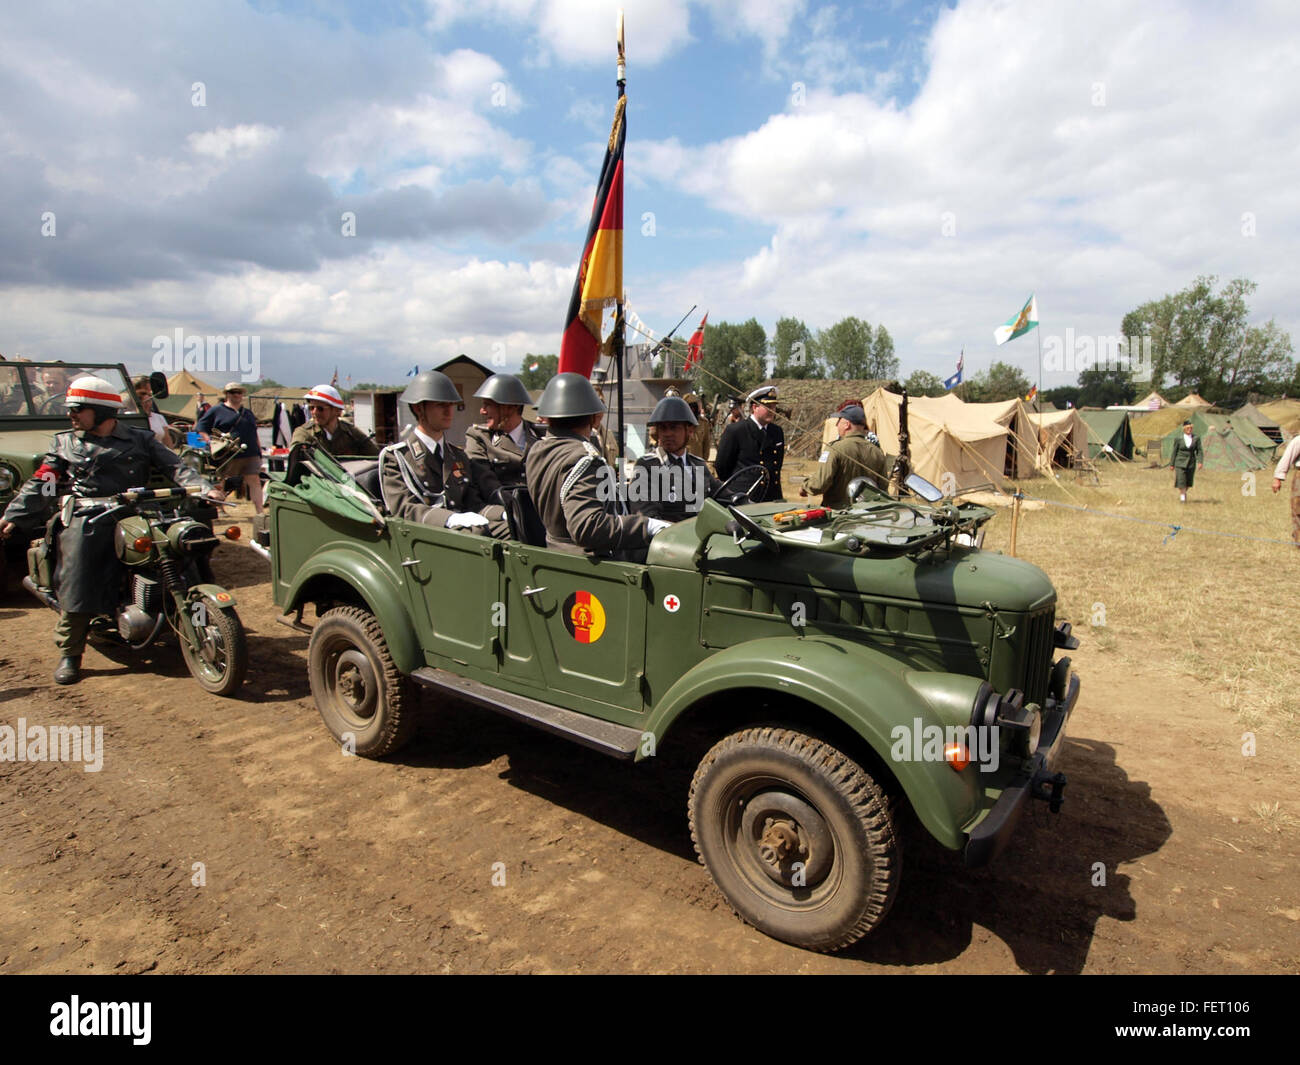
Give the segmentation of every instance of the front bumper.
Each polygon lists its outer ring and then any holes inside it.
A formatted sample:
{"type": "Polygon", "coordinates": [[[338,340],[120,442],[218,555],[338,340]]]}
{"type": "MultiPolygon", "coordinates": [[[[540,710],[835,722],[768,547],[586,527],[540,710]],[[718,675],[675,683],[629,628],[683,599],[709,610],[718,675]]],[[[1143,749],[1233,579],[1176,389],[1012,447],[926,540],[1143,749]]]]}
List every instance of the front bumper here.
{"type": "Polygon", "coordinates": [[[970,867],[982,866],[993,860],[1010,840],[1031,798],[1036,797],[1050,801],[1054,812],[1059,810],[1065,777],[1052,771],[1065,739],[1065,726],[1079,696],[1080,682],[1077,675],[1072,674],[1063,699],[1059,702],[1049,697],[1043,709],[1043,726],[1039,746],[1029,768],[1007,786],[985,818],[970,831],[964,852],[966,865],[970,867]]]}

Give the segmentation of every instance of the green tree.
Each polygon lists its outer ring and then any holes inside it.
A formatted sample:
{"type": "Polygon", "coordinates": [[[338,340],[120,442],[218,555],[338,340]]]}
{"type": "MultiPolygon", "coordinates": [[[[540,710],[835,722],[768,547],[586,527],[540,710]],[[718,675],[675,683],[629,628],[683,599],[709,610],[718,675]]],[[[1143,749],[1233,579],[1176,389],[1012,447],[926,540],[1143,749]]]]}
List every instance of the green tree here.
{"type": "Polygon", "coordinates": [[[918,396],[935,397],[943,395],[945,391],[943,380],[936,375],[923,370],[916,370],[904,381],[904,386],[910,396],[918,396]]]}
{"type": "Polygon", "coordinates": [[[1064,409],[1068,407],[1078,407],[1082,405],[1080,400],[1081,390],[1078,385],[1064,386],[1046,390],[1040,394],[1043,401],[1051,403],[1059,409],[1064,409]]]}
{"type": "Polygon", "coordinates": [[[873,358],[873,363],[869,377],[876,379],[891,379],[897,376],[899,369],[899,361],[895,355],[893,339],[885,326],[881,324],[876,329],[872,350],[873,358]]]}
{"type": "Polygon", "coordinates": [[[817,339],[817,349],[826,366],[828,377],[832,379],[861,380],[878,376],[870,372],[874,363],[873,336],[870,324],[856,317],[850,316],[819,332],[817,339]]]}
{"type": "Polygon", "coordinates": [[[536,390],[543,389],[548,381],[558,372],[558,355],[534,355],[530,353],[524,356],[519,377],[524,386],[530,390],[536,390]],[[536,370],[529,368],[534,364],[538,364],[536,370]]]}
{"type": "Polygon", "coordinates": [[[1128,369],[1099,367],[1085,370],[1079,373],[1077,405],[1103,408],[1117,404],[1131,404],[1136,397],[1136,386],[1128,369]]]}
{"type": "Polygon", "coordinates": [[[813,333],[803,321],[789,317],[778,319],[772,345],[772,352],[776,357],[775,378],[812,379],[821,377],[815,351],[815,339],[813,333]]]}
{"type": "Polygon", "coordinates": [[[748,355],[757,360],[758,375],[748,387],[752,389],[763,377],[763,361],[767,352],[766,332],[756,319],[752,318],[743,323],[735,324],[723,321],[706,326],[700,364],[696,376],[696,390],[702,393],[742,391],[745,381],[753,378],[753,366],[747,363],[742,367],[740,363],[741,356],[748,355]]]}
{"type": "Polygon", "coordinates": [[[976,375],[967,385],[967,395],[962,398],[974,402],[999,402],[1015,398],[1021,398],[1028,393],[1031,385],[1025,374],[1017,367],[1001,361],[994,363],[986,370],[976,375]]]}

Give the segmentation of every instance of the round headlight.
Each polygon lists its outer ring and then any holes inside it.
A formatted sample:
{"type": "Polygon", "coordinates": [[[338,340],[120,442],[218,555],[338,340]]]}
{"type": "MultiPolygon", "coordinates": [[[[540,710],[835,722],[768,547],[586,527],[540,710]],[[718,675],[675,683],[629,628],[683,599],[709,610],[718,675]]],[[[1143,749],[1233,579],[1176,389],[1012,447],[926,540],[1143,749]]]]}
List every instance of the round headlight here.
{"type": "Polygon", "coordinates": [[[0,492],[7,492],[13,488],[17,480],[16,473],[12,468],[5,464],[0,464],[0,492]]]}

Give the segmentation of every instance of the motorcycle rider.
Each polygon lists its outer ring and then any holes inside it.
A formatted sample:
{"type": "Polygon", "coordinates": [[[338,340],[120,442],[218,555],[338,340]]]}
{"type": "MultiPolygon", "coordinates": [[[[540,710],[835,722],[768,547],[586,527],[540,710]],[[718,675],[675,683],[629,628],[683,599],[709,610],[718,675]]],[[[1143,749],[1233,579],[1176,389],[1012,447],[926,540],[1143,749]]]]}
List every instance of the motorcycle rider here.
{"type": "MultiPolygon", "coordinates": [[[[225,495],[187,467],[181,465],[178,456],[163,446],[150,430],[121,424],[117,417],[124,407],[122,397],[106,379],[84,375],[71,382],[63,399],[72,428],[54,435],[49,452],[32,477],[15,496],[0,519],[0,538],[6,538],[16,529],[32,534],[55,508],[59,485],[67,486],[75,499],[110,495],[146,486],[153,471],[163,471],[183,487],[207,487],[210,499],[223,500],[225,495]]],[[[62,656],[53,678],[58,684],[78,683],[87,633],[93,617],[114,611],[119,583],[104,576],[117,568],[114,544],[115,523],[88,524],[88,514],[79,514],[74,503],[70,517],[58,535],[58,562],[54,578],[60,606],[55,642],[62,656]]]]}

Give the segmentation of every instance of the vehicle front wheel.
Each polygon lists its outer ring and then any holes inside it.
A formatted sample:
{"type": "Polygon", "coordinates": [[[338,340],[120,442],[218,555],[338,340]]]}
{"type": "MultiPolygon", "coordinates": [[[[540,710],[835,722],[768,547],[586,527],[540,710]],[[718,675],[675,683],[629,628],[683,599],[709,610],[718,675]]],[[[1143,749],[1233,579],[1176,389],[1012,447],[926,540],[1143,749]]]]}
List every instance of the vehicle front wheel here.
{"type": "Polygon", "coordinates": [[[796,731],[761,726],[732,734],[715,745],[699,764],[691,787],[689,805],[691,833],[700,859],[739,916],[769,936],[804,948],[827,952],[848,946],[876,927],[888,913],[896,894],[901,870],[901,854],[893,820],[891,799],[862,767],[830,744],[796,731]]]}
{"type": "Polygon", "coordinates": [[[314,699],[324,722],[334,736],[358,755],[376,759],[397,750],[411,738],[416,726],[417,699],[413,683],[395,666],[378,621],[367,610],[349,606],[328,610],[314,627],[309,644],[309,678],[314,699]]]}
{"type": "Polygon", "coordinates": [[[248,650],[244,629],[233,607],[222,607],[207,599],[200,599],[191,604],[191,622],[198,640],[197,645],[191,644],[182,630],[178,632],[182,653],[187,666],[197,683],[206,691],[221,696],[231,696],[242,684],[248,668],[248,650]]]}

